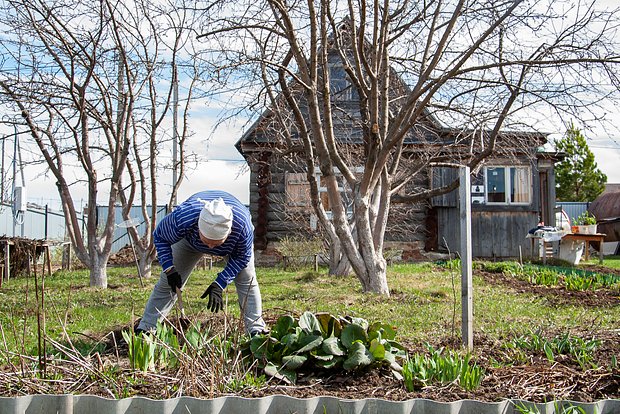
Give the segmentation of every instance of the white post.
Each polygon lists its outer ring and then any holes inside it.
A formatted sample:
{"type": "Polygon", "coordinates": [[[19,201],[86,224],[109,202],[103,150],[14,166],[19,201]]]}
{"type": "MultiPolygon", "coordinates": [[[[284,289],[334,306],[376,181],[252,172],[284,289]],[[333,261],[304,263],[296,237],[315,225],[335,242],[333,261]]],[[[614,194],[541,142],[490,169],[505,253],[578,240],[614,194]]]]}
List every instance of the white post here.
{"type": "Polygon", "coordinates": [[[461,271],[461,294],[462,316],[462,342],[469,352],[473,350],[473,297],[472,274],[471,212],[470,167],[460,167],[459,176],[459,183],[460,239],[461,271]]]}
{"type": "MultiPolygon", "coordinates": [[[[176,62],[173,67],[173,110],[172,114],[173,118],[173,132],[172,130],[173,137],[173,141],[172,156],[173,154],[172,189],[174,190],[177,184],[178,178],[178,154],[177,156],[178,148],[178,105],[179,101],[178,94],[178,72],[176,62]]],[[[177,203],[176,192],[174,198],[172,201],[172,205],[176,207],[177,203]]]]}

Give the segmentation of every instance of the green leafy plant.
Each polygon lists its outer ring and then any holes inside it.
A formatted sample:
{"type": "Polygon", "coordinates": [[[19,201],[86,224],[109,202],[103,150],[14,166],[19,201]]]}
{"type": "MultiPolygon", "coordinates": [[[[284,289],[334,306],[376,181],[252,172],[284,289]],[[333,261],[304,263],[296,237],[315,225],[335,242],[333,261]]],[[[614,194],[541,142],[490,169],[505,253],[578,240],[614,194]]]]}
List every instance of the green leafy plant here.
{"type": "Polygon", "coordinates": [[[592,276],[595,280],[596,287],[613,288],[620,285],[620,278],[617,276],[609,274],[602,274],[596,273],[592,276]]]}
{"type": "Polygon", "coordinates": [[[589,212],[585,211],[575,219],[575,224],[578,225],[593,225],[597,224],[597,220],[595,216],[589,212]]]}
{"type": "Polygon", "coordinates": [[[266,384],[266,380],[265,375],[256,376],[249,372],[247,372],[244,377],[240,378],[234,378],[230,380],[226,387],[228,391],[236,392],[250,388],[251,389],[259,389],[266,384]]]}
{"type": "Polygon", "coordinates": [[[558,285],[560,278],[558,273],[553,270],[549,269],[531,269],[523,272],[529,277],[529,282],[537,285],[552,286],[558,285]]]}
{"type": "Polygon", "coordinates": [[[564,276],[564,284],[566,289],[576,291],[584,291],[596,288],[596,280],[595,278],[583,276],[575,273],[572,273],[564,276]]]}
{"type": "Polygon", "coordinates": [[[434,383],[444,384],[455,383],[467,391],[475,390],[480,384],[484,375],[484,370],[475,363],[471,364],[471,355],[469,354],[462,356],[451,350],[445,353],[443,348],[436,350],[429,346],[428,348],[430,355],[424,355],[417,353],[408,359],[404,365],[402,373],[405,386],[408,391],[412,391],[416,388],[422,386],[427,386],[434,383]]]}
{"type": "Polygon", "coordinates": [[[156,365],[161,366],[165,366],[171,368],[176,367],[178,364],[179,341],[175,329],[170,325],[158,323],[156,329],[155,336],[158,340],[156,344],[155,361],[156,365]]]}
{"type": "Polygon", "coordinates": [[[129,348],[129,357],[132,368],[141,370],[145,372],[154,370],[156,366],[168,368],[174,368],[178,366],[179,362],[179,354],[193,352],[193,354],[197,354],[196,350],[200,349],[206,340],[204,332],[201,332],[200,325],[192,325],[184,336],[185,342],[181,348],[178,337],[178,331],[173,327],[167,324],[158,323],[154,333],[136,335],[132,332],[127,331],[123,331],[122,335],[129,348]]]}
{"type": "Polygon", "coordinates": [[[290,315],[280,317],[269,334],[255,336],[244,346],[246,354],[250,354],[269,377],[274,377],[292,383],[297,381],[297,372],[303,369],[345,370],[354,371],[368,367],[389,366],[398,378],[402,369],[399,361],[404,360],[406,353],[403,347],[395,341],[395,330],[390,326],[379,323],[370,324],[362,318],[342,317],[338,318],[328,313],[317,313],[305,312],[297,319],[290,315]]]}
{"type": "Polygon", "coordinates": [[[138,369],[144,372],[151,370],[154,370],[155,362],[155,349],[156,347],[153,336],[148,334],[141,334],[137,335],[133,332],[123,331],[122,335],[125,341],[128,345],[128,356],[133,369],[138,369]]]}

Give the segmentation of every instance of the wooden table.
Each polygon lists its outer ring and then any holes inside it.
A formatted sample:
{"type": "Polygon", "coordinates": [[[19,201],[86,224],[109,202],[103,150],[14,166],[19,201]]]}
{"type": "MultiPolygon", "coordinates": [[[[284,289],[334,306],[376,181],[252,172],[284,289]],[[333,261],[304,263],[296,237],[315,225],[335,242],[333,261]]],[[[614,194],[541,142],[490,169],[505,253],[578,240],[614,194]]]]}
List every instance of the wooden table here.
{"type": "Polygon", "coordinates": [[[585,241],[585,260],[587,261],[589,257],[589,242],[600,242],[599,251],[599,263],[602,264],[603,262],[603,241],[606,235],[602,233],[590,234],[573,233],[569,233],[562,237],[562,240],[570,240],[585,241]]]}

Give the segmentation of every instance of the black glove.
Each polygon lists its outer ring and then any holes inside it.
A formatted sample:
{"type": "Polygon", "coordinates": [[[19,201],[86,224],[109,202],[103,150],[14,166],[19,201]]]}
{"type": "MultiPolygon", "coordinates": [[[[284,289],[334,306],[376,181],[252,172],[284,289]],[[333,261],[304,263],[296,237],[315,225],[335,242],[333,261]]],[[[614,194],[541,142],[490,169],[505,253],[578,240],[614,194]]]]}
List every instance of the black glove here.
{"type": "Polygon", "coordinates": [[[182,289],[182,279],[180,275],[176,270],[173,270],[169,273],[167,273],[167,277],[168,283],[174,293],[176,293],[176,288],[182,289]]]}
{"type": "Polygon", "coordinates": [[[204,292],[201,297],[203,299],[208,296],[207,308],[216,313],[223,308],[222,292],[222,288],[214,281],[204,292]]]}

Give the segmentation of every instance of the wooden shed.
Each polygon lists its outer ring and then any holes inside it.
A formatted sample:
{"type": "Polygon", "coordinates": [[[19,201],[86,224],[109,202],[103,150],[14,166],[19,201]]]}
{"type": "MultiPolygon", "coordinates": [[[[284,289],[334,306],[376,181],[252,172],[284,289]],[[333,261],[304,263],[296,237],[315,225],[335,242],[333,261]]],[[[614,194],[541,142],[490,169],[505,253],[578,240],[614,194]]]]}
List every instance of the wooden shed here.
{"type": "MultiPolygon", "coordinates": [[[[550,225],[554,225],[555,203],[554,155],[536,151],[543,137],[536,136],[529,153],[522,153],[518,160],[493,156],[472,178],[472,212],[473,256],[483,258],[507,258],[529,253],[529,243],[526,238],[528,231],[542,221],[550,225]]],[[[269,255],[279,240],[286,236],[303,234],[307,235],[317,231],[316,222],[310,202],[309,189],[303,164],[291,154],[283,154],[264,136],[251,128],[235,145],[247,161],[250,168],[250,208],[255,228],[255,248],[269,255]]],[[[458,189],[443,196],[434,198],[427,203],[393,206],[386,234],[386,246],[402,250],[403,260],[422,260],[429,257],[429,252],[459,252],[458,189]]],[[[457,173],[456,169],[437,168],[428,170],[415,184],[421,186],[437,186],[454,178],[457,173]]]]}
{"type": "MultiPolygon", "coordinates": [[[[541,222],[551,226],[555,225],[555,178],[553,166],[558,159],[558,154],[537,151],[536,148],[531,148],[532,153],[518,161],[495,157],[489,160],[485,166],[471,177],[472,211],[472,252],[475,257],[488,258],[517,257],[530,254],[530,244],[525,237],[530,229],[537,226],[541,222]]],[[[428,213],[431,222],[436,223],[436,237],[430,237],[426,245],[427,249],[440,251],[451,250],[459,250],[459,231],[458,190],[432,200],[428,213]]],[[[446,181],[455,177],[458,171],[447,169],[433,171],[433,181],[446,181]]]]}

